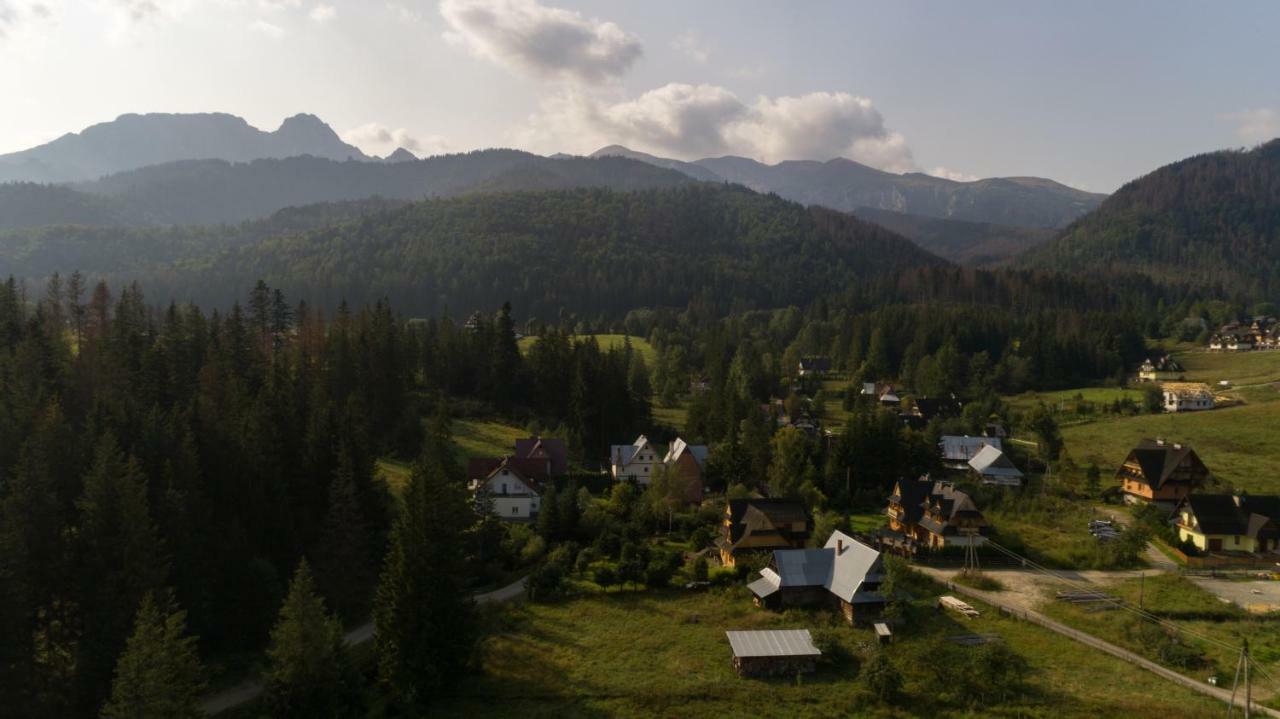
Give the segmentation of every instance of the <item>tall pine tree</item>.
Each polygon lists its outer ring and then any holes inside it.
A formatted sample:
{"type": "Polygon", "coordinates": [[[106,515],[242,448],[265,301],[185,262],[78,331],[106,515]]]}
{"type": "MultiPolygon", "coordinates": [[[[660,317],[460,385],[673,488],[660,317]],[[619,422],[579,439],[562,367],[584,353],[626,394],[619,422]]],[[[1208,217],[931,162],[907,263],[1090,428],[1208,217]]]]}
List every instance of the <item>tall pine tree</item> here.
{"type": "Polygon", "coordinates": [[[395,525],[375,601],[375,636],[380,678],[403,704],[425,706],[463,670],[477,637],[474,604],[469,592],[469,578],[464,533],[475,521],[473,506],[459,477],[446,468],[452,465],[442,411],[432,423],[423,454],[415,464],[404,498],[404,508],[395,525]]]}
{"type": "Polygon", "coordinates": [[[117,664],[110,698],[101,712],[102,719],[195,719],[204,715],[199,706],[199,700],[204,689],[203,670],[196,648],[196,639],[186,634],[186,613],[175,607],[171,595],[166,591],[158,602],[153,592],[145,595],[136,617],[133,631],[117,664]]]}

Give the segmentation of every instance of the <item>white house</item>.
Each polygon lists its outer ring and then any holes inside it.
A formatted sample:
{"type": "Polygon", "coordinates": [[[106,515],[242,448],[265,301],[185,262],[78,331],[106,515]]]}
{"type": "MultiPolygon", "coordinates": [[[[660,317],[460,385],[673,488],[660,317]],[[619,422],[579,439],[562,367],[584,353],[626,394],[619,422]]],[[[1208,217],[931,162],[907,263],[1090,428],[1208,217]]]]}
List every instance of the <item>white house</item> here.
{"type": "Polygon", "coordinates": [[[1192,411],[1213,409],[1215,405],[1215,398],[1211,388],[1207,384],[1186,382],[1169,382],[1162,385],[1164,408],[1166,412],[1175,412],[1192,411]]]}
{"type": "Polygon", "coordinates": [[[611,450],[611,473],[615,480],[633,479],[641,485],[648,485],[653,475],[663,463],[663,457],[658,454],[645,435],[641,435],[630,445],[612,445],[611,450]]]}
{"type": "Polygon", "coordinates": [[[484,480],[473,480],[471,488],[473,492],[486,491],[494,515],[505,520],[528,522],[536,518],[540,507],[540,495],[536,483],[523,475],[504,459],[484,480]]]}

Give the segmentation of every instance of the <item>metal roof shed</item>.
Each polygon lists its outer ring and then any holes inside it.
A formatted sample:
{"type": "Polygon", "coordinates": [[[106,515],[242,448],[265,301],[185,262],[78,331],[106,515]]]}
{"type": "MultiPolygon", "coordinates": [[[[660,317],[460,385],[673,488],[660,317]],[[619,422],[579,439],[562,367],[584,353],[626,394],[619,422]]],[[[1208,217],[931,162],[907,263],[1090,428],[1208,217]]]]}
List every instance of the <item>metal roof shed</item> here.
{"type": "Polygon", "coordinates": [[[814,646],[809,630],[761,630],[757,631],[726,631],[734,655],[733,660],[735,669],[741,676],[783,676],[813,672],[816,667],[816,660],[822,653],[814,646]]]}

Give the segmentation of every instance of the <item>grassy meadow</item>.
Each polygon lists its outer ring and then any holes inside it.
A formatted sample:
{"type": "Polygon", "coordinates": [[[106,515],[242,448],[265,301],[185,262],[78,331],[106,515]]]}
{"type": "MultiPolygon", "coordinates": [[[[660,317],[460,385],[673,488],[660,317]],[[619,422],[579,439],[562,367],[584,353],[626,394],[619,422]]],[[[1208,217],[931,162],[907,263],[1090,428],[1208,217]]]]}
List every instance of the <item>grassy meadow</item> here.
{"type": "Polygon", "coordinates": [[[774,613],[754,608],[744,587],[734,587],[693,594],[676,590],[601,594],[549,604],[519,604],[498,608],[490,618],[493,629],[479,651],[481,672],[458,685],[456,695],[432,707],[433,717],[473,717],[721,717],[734,712],[757,717],[1099,717],[1207,717],[1221,715],[1220,704],[1033,625],[1005,618],[987,609],[979,619],[963,620],[933,610],[925,598],[887,651],[896,671],[904,677],[902,696],[888,703],[878,700],[858,678],[859,666],[875,649],[871,631],[846,627],[829,611],[774,613]],[[809,628],[846,657],[804,678],[740,679],[733,671],[726,629],[809,628]],[[1025,686],[1004,697],[972,698],[971,704],[939,698],[939,680],[929,668],[934,661],[965,665],[967,654],[981,650],[947,643],[945,636],[969,633],[994,633],[1029,664],[1025,686]]]}
{"type": "MultiPolygon", "coordinates": [[[[614,348],[622,349],[628,336],[623,334],[596,334],[594,335],[575,335],[572,339],[584,339],[588,337],[594,337],[602,351],[607,351],[614,348]]],[[[649,368],[653,368],[657,360],[657,353],[650,343],[644,338],[632,336],[630,342],[634,350],[640,354],[649,368]]],[[[518,343],[522,353],[526,352],[539,339],[534,336],[528,336],[520,339],[518,343]]]]}

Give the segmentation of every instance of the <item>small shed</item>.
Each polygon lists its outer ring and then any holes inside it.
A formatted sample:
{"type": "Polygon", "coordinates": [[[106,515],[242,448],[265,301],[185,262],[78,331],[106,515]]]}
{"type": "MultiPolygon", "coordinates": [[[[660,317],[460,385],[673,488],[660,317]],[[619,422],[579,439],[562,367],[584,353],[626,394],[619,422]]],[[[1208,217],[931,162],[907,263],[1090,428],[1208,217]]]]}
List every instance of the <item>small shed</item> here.
{"type": "Polygon", "coordinates": [[[726,631],[733,653],[733,664],[739,675],[756,677],[785,676],[813,672],[821,653],[814,644],[809,630],[791,630],[726,631]]]}

